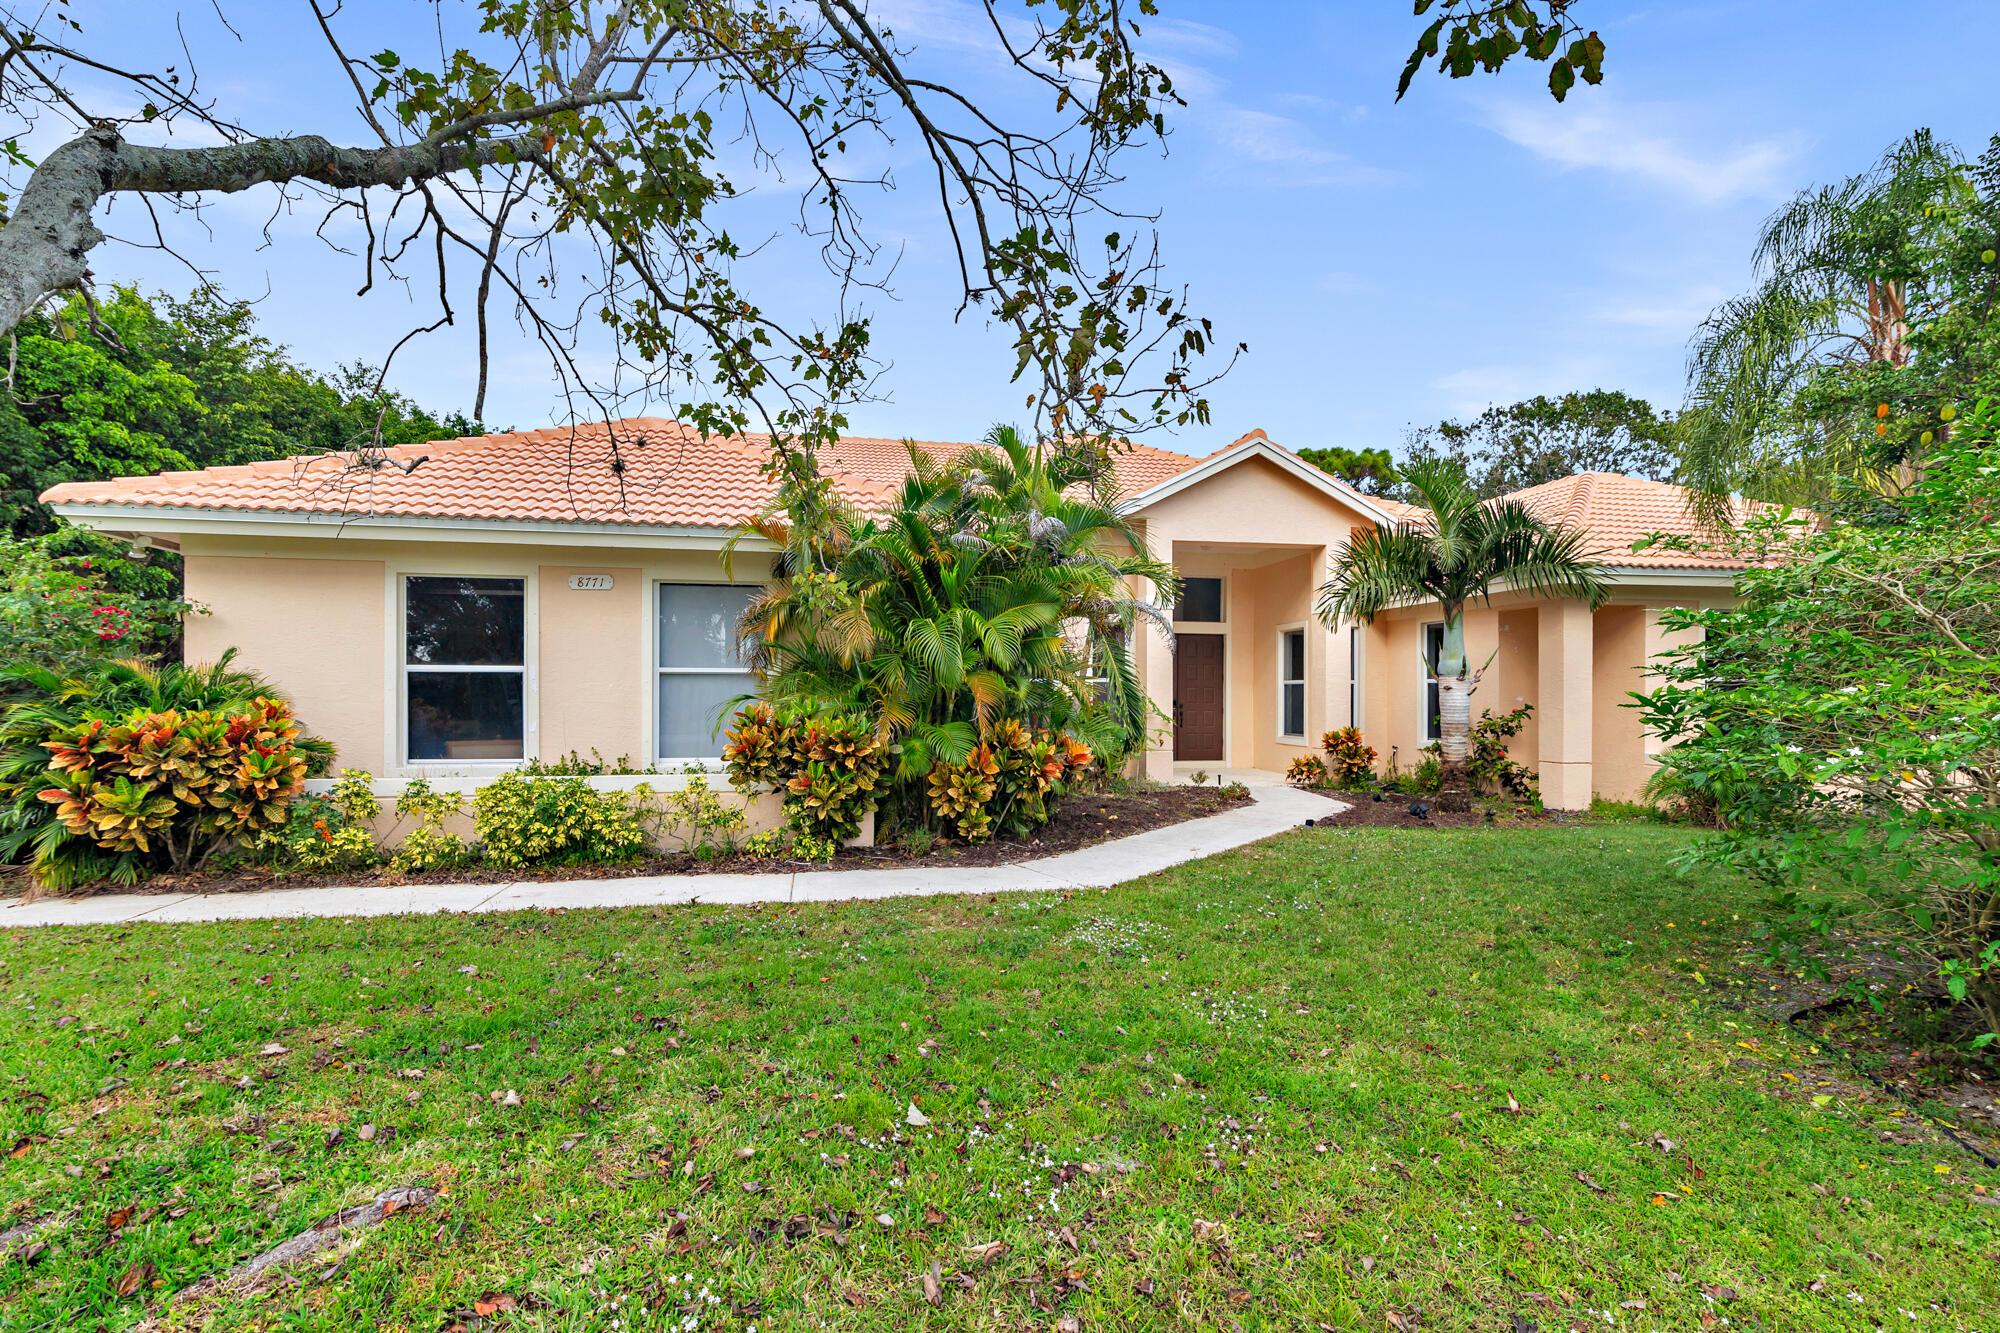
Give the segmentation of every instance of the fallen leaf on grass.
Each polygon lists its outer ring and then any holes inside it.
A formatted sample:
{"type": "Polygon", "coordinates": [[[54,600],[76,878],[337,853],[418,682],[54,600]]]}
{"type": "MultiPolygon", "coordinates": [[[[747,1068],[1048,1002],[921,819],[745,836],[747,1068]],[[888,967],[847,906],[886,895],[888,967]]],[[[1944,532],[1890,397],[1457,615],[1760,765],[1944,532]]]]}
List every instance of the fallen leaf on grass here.
{"type": "Polygon", "coordinates": [[[279,1042],[273,1041],[265,1045],[259,1052],[259,1056],[279,1056],[290,1053],[290,1049],[279,1042]]]}
{"type": "Polygon", "coordinates": [[[934,1261],[930,1268],[922,1275],[923,1292],[926,1303],[934,1307],[941,1304],[943,1295],[940,1263],[934,1261]]]}
{"type": "Polygon", "coordinates": [[[1006,1252],[1007,1248],[1004,1242],[996,1240],[964,1247],[967,1253],[975,1256],[982,1265],[989,1266],[995,1262],[1006,1252]]]}
{"type": "Polygon", "coordinates": [[[488,1293],[474,1300],[472,1307],[477,1316],[486,1317],[503,1312],[510,1312],[516,1309],[517,1301],[513,1296],[502,1293],[488,1293]]]}
{"type": "Polygon", "coordinates": [[[119,1277],[115,1285],[116,1295],[120,1298],[128,1298],[132,1296],[154,1276],[156,1269],[151,1261],[142,1261],[131,1266],[119,1277]]]}
{"type": "Polygon", "coordinates": [[[930,1126],[931,1121],[912,1101],[907,1108],[905,1116],[906,1125],[919,1128],[930,1126]]]}

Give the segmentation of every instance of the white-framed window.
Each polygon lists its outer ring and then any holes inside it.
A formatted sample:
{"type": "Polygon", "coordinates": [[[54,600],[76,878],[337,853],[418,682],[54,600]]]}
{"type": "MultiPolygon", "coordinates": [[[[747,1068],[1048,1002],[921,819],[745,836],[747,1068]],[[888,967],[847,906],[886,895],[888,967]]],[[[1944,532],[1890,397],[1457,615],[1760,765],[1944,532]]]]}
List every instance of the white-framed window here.
{"type": "Polygon", "coordinates": [[[1287,626],[1279,630],[1278,651],[1279,739],[1304,741],[1306,734],[1306,634],[1303,626],[1287,626]]]}
{"type": "Polygon", "coordinates": [[[1444,636],[1444,622],[1429,622],[1422,625],[1421,660],[1423,693],[1425,704],[1423,737],[1426,743],[1439,740],[1441,736],[1440,694],[1435,674],[1443,650],[1444,636]]]}
{"type": "Polygon", "coordinates": [[[752,691],[749,667],[740,650],[738,625],[744,610],[761,589],[752,585],[670,583],[656,583],[656,663],[655,754],[662,763],[711,760],[722,752],[721,733],[731,699],[752,691]]]}
{"type": "Polygon", "coordinates": [[[1183,579],[1180,596],[1174,612],[1174,618],[1177,622],[1222,624],[1225,620],[1224,580],[1220,577],[1188,577],[1183,579]]]}
{"type": "Polygon", "coordinates": [[[1363,709],[1362,679],[1363,667],[1363,650],[1362,629],[1359,624],[1352,624],[1348,635],[1350,688],[1349,693],[1349,726],[1357,728],[1362,727],[1363,709]]]}
{"type": "Polygon", "coordinates": [[[410,575],[403,578],[403,738],[406,763],[516,762],[526,756],[527,634],[526,579],[517,577],[410,575]]]}

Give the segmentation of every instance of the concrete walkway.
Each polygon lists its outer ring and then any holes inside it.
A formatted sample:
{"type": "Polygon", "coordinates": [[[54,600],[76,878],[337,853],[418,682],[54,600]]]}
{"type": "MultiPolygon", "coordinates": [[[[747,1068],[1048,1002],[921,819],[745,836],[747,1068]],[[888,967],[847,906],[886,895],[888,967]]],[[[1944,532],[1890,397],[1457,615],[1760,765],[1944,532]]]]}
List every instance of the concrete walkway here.
{"type": "Polygon", "coordinates": [[[455,912],[647,906],[693,903],[728,904],[830,901],[957,893],[978,894],[1109,886],[1245,845],[1347,808],[1345,804],[1279,784],[1252,784],[1253,803],[1247,807],[1026,862],[992,867],[917,866],[899,869],[659,876],[499,883],[324,887],[200,895],[114,894],[72,899],[9,900],[0,910],[0,930],[15,927],[428,914],[455,912]]]}

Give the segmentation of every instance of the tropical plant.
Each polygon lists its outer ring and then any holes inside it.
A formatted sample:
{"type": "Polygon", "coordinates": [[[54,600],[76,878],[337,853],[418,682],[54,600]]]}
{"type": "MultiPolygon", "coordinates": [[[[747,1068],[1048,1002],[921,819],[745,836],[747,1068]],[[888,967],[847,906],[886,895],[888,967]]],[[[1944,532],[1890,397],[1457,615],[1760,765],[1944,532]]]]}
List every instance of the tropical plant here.
{"type": "Polygon", "coordinates": [[[1728,513],[1731,493],[1795,504],[1823,505],[1845,483],[1891,488],[1904,483],[1921,451],[1948,437],[1953,406],[2000,387],[2000,269],[2000,136],[1976,165],[1923,129],[1891,148],[1869,171],[1800,194],[1767,221],[1754,251],[1755,288],[1718,306],[1697,332],[1689,359],[1689,402],[1680,424],[1680,471],[1702,515],[1717,522],[1728,513]]]}
{"type": "MultiPolygon", "coordinates": [[[[921,819],[933,770],[962,765],[1004,720],[1069,738],[1112,764],[1142,742],[1154,715],[1129,650],[1136,622],[1162,614],[1130,591],[1134,580],[1148,580],[1170,599],[1178,582],[1171,566],[1152,557],[1141,535],[1094,484],[1104,473],[1099,463],[1024,442],[1011,427],[990,432],[987,447],[965,451],[944,465],[912,448],[910,475],[885,513],[865,516],[834,504],[809,532],[777,519],[787,499],[748,534],[769,537],[782,551],[770,586],[746,611],[743,628],[761,694],[781,716],[866,718],[894,759],[885,796],[921,819]]],[[[745,766],[777,762],[756,729],[768,719],[754,713],[732,733],[745,766]]],[[[776,771],[746,771],[745,778],[768,786],[776,771]]]]}
{"type": "Polygon", "coordinates": [[[1354,618],[1368,620],[1399,603],[1437,601],[1443,620],[1443,644],[1437,660],[1424,663],[1439,689],[1441,759],[1449,786],[1462,779],[1468,748],[1471,697],[1485,668],[1472,668],[1465,655],[1464,610],[1471,599],[1487,600],[1498,586],[1539,597],[1582,600],[1594,609],[1608,595],[1604,577],[1588,551],[1586,534],[1549,525],[1516,502],[1501,499],[1482,502],[1459,466],[1443,460],[1419,460],[1404,471],[1412,496],[1426,512],[1420,518],[1358,531],[1338,550],[1332,577],[1318,589],[1316,612],[1329,627],[1354,618]]]}
{"type": "MultiPolygon", "coordinates": [[[[57,890],[98,882],[135,883],[151,872],[157,862],[135,851],[100,847],[93,839],[73,836],[39,794],[48,787],[49,740],[94,720],[119,720],[133,713],[226,714],[242,711],[275,692],[261,676],[235,667],[233,648],[212,664],[154,664],[136,660],[99,661],[78,675],[64,676],[44,666],[18,664],[0,669],[0,856],[0,861],[29,860],[40,883],[57,890]]],[[[330,762],[331,746],[301,735],[290,744],[314,772],[330,762]]]]}
{"type": "Polygon", "coordinates": [[[472,799],[474,826],[481,853],[493,865],[510,868],[552,864],[597,864],[633,860],[650,848],[639,807],[651,794],[643,785],[628,792],[594,790],[583,777],[541,778],[510,772],[479,788],[472,799]]]}
{"type": "Polygon", "coordinates": [[[1475,788],[1509,796],[1519,800],[1529,800],[1536,795],[1535,777],[1526,767],[1510,757],[1506,743],[1522,731],[1534,707],[1526,703],[1498,717],[1484,709],[1471,730],[1466,771],[1475,788]]]}
{"type": "Polygon", "coordinates": [[[302,789],[308,767],[288,705],[279,700],[260,697],[222,710],[133,710],[121,716],[92,717],[47,728],[38,744],[48,757],[42,787],[35,798],[53,807],[58,832],[36,829],[34,871],[45,888],[68,883],[73,860],[59,854],[64,843],[86,842],[117,859],[118,865],[184,872],[201,869],[219,849],[253,844],[286,824],[290,802],[302,789]]]}
{"type": "Polygon", "coordinates": [[[1851,516],[1836,509],[1822,530],[1800,534],[1797,521],[1778,511],[1761,517],[1741,539],[1750,565],[1737,579],[1739,606],[1673,613],[1669,630],[1698,629],[1702,635],[1662,663],[1666,684],[1639,699],[1647,727],[1669,744],[1660,757],[1671,794],[1713,813],[1722,833],[1696,846],[1697,856],[1744,868],[1771,887],[1774,941],[1793,964],[1819,969],[1834,932],[1856,931],[1863,949],[1911,954],[1976,1016],[1974,1041],[1992,1043],[2000,1029],[2000,709],[2000,540],[1993,523],[2000,496],[1992,449],[2000,437],[2000,405],[1981,402],[1958,440],[1933,455],[1908,495],[1851,516]]]}
{"type": "Polygon", "coordinates": [[[179,642],[181,616],[194,609],[178,597],[177,580],[166,575],[164,588],[158,581],[125,577],[142,569],[138,562],[85,545],[90,554],[64,554],[77,543],[66,533],[21,541],[0,534],[0,663],[39,666],[65,678],[84,674],[111,660],[161,651],[179,642]]]}
{"type": "Polygon", "coordinates": [[[1326,732],[1322,738],[1322,749],[1326,756],[1324,766],[1327,777],[1333,784],[1346,788],[1364,785],[1373,780],[1376,749],[1367,745],[1359,728],[1351,726],[1326,732]]]}
{"type": "Polygon", "coordinates": [[[1292,785],[1307,789],[1317,789],[1328,785],[1330,780],[1326,762],[1319,755],[1307,754],[1294,757],[1287,766],[1286,781],[1292,785]]]}

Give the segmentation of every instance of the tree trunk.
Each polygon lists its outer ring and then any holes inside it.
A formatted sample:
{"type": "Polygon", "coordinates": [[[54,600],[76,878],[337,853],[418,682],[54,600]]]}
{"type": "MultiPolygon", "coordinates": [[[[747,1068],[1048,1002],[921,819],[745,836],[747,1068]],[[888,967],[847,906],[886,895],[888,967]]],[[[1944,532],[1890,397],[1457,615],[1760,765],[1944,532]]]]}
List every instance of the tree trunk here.
{"type": "Polygon", "coordinates": [[[399,186],[502,160],[518,160],[534,151],[527,135],[373,148],[339,147],[319,135],[260,139],[194,150],[126,144],[114,129],[98,127],[54,149],[33,169],[10,217],[0,224],[0,334],[10,331],[49,294],[80,287],[88,272],[88,254],[105,239],[92,217],[103,197],[120,192],[175,194],[223,193],[305,178],[336,189],[358,190],[375,185],[399,186]]]}

